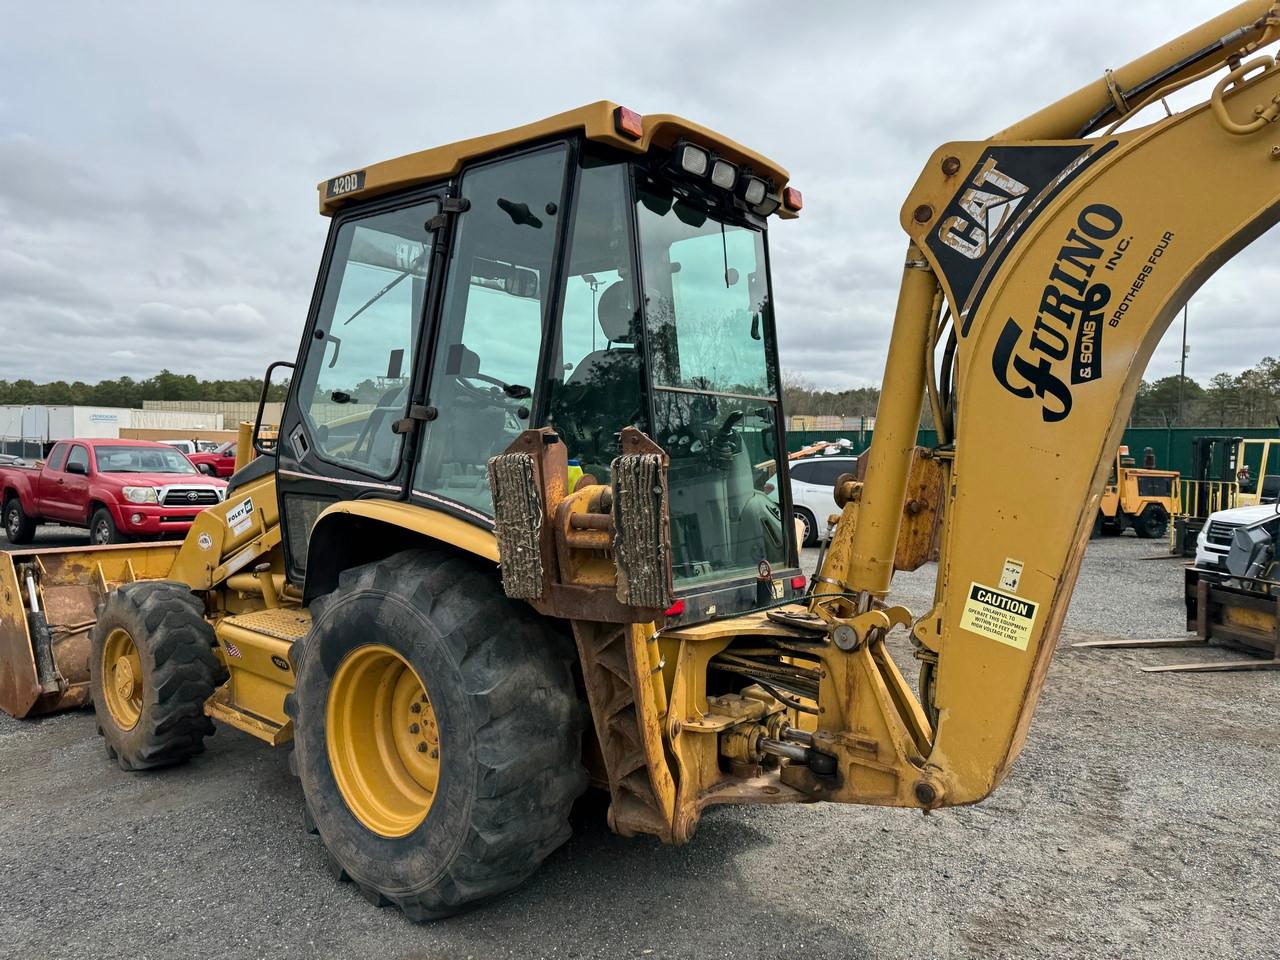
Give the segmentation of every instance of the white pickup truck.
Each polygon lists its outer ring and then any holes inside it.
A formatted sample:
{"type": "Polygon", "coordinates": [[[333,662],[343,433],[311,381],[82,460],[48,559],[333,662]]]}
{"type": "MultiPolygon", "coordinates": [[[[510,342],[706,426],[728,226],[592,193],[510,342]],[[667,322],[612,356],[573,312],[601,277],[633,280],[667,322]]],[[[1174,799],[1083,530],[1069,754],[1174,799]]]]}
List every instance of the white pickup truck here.
{"type": "Polygon", "coordinates": [[[1271,502],[1219,511],[1212,513],[1199,534],[1197,540],[1195,566],[1201,569],[1226,571],[1226,557],[1230,550],[1235,531],[1239,527],[1273,517],[1280,523],[1280,505],[1271,502]]]}

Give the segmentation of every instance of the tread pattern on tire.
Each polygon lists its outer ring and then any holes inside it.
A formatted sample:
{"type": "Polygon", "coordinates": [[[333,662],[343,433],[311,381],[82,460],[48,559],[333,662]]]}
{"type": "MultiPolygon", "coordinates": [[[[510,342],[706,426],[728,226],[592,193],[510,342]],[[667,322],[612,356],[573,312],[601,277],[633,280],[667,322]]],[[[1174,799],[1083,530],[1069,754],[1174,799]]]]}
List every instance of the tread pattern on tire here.
{"type": "Polygon", "coordinates": [[[143,581],[124,585],[110,593],[98,608],[98,619],[92,631],[91,671],[99,734],[104,737],[108,754],[125,770],[151,769],[176,764],[204,751],[203,739],[214,733],[214,724],[202,711],[206,700],[228,675],[213,651],[214,631],[205,619],[203,603],[185,584],[167,581],[143,581]],[[151,658],[149,681],[144,687],[142,712],[136,726],[126,732],[117,728],[96,694],[100,682],[101,651],[107,635],[116,624],[128,629],[142,658],[151,658]]]}
{"type": "MultiPolygon", "coordinates": [[[[572,834],[568,816],[575,800],[588,788],[588,775],[581,762],[581,738],[589,716],[577,694],[572,672],[577,654],[571,637],[553,629],[530,608],[503,595],[494,572],[483,569],[471,558],[439,550],[414,550],[341,573],[336,591],[312,602],[313,625],[323,621],[326,609],[342,597],[367,590],[397,594],[423,611],[458,657],[465,691],[480,723],[476,733],[476,785],[467,832],[442,874],[424,891],[381,890],[374,880],[355,876],[327,849],[330,870],[338,879],[354,881],[371,904],[398,906],[409,919],[419,922],[450,916],[520,885],[572,834]]],[[[286,714],[299,724],[299,704],[292,693],[285,701],[286,714]]],[[[297,670],[306,638],[295,643],[290,656],[297,670]]],[[[312,810],[304,813],[304,828],[318,832],[312,810]]],[[[296,757],[290,767],[298,775],[296,757]]]]}

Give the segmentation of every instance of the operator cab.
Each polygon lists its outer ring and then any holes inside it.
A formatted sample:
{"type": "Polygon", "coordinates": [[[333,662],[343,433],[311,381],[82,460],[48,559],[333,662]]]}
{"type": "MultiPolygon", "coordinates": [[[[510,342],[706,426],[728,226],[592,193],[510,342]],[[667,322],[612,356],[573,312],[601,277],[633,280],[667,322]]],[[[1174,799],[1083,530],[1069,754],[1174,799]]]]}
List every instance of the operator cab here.
{"type": "Polygon", "coordinates": [[[322,184],[322,210],[333,215],[328,247],[280,430],[278,475],[289,576],[304,580],[310,530],[320,512],[337,500],[371,497],[404,500],[492,531],[494,512],[486,465],[529,427],[552,427],[566,446],[570,483],[608,483],[624,427],[640,429],[667,451],[672,572],[684,620],[738,612],[789,596],[801,587],[788,492],[768,259],[767,221],[773,212],[795,215],[782,204],[786,172],[725,139],[675,118],[641,119],[610,104],[598,104],[502,135],[402,158],[322,184]]]}

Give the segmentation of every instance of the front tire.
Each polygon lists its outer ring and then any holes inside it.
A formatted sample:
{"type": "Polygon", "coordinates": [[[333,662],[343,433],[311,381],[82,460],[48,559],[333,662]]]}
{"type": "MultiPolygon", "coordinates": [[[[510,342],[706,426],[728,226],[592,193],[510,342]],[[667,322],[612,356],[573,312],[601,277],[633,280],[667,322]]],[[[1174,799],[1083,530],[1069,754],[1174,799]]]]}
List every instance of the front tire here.
{"type": "Polygon", "coordinates": [[[126,542],[127,538],[119,531],[108,509],[100,507],[93,513],[90,523],[90,542],[95,545],[106,545],[126,542]]]}
{"type": "Polygon", "coordinates": [[[213,651],[214,632],[203,616],[203,604],[185,584],[165,581],[143,581],[127,584],[112,592],[99,607],[97,620],[91,633],[90,688],[100,736],[104,738],[108,755],[124,770],[150,769],[180,763],[203,751],[203,739],[214,732],[212,721],[203,713],[204,703],[227,675],[213,651]]]}
{"type": "Polygon", "coordinates": [[[15,496],[10,499],[5,505],[4,512],[5,529],[9,542],[19,545],[30,544],[34,538],[36,527],[35,521],[26,514],[19,499],[15,496]]]}
{"type": "Polygon", "coordinates": [[[819,540],[816,520],[812,512],[806,508],[795,506],[793,510],[793,517],[802,524],[803,529],[802,540],[802,546],[807,547],[817,546],[819,540]]]}
{"type": "Polygon", "coordinates": [[[1159,504],[1151,503],[1146,506],[1137,517],[1133,519],[1132,526],[1137,536],[1144,539],[1158,539],[1167,535],[1169,515],[1159,504]]]}
{"type": "Polygon", "coordinates": [[[586,715],[573,681],[574,646],[567,634],[502,592],[495,572],[471,559],[437,551],[410,551],[344,572],[334,593],[312,602],[312,631],[292,649],[297,685],[285,703],[296,733],[291,764],[303,787],[307,825],[322,836],[334,875],[354,881],[373,904],[395,903],[411,920],[422,921],[455,914],[521,884],[570,835],[569,812],[588,782],[581,761],[581,741],[586,715]]]}

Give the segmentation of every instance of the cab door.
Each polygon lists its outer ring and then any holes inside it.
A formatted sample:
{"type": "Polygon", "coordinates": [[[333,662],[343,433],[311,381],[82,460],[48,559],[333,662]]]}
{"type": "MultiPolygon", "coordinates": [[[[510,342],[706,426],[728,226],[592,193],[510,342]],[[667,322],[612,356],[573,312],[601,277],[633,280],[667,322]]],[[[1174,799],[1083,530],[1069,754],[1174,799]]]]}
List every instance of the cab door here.
{"type": "Polygon", "coordinates": [[[427,391],[428,415],[419,446],[412,496],[418,503],[490,527],[493,510],[486,464],[534,422],[533,411],[542,398],[538,380],[540,353],[556,301],[556,263],[564,202],[564,184],[570,150],[567,144],[558,143],[469,168],[461,176],[460,193],[465,210],[458,215],[453,233],[439,319],[432,347],[427,391]]]}
{"type": "Polygon", "coordinates": [[[321,512],[335,501],[365,497],[400,498],[406,494],[407,474],[404,462],[409,435],[403,425],[415,387],[423,329],[435,266],[444,187],[392,202],[366,206],[337,220],[331,229],[327,254],[284,411],[277,444],[277,478],[286,556],[291,580],[303,579],[311,529],[321,512]]]}
{"type": "Polygon", "coordinates": [[[56,513],[50,511],[48,517],[84,524],[88,522],[89,486],[89,476],[93,469],[91,454],[85,445],[77,443],[72,445],[62,473],[58,475],[56,483],[57,495],[56,513]]]}

